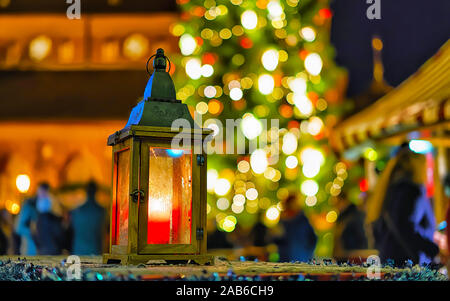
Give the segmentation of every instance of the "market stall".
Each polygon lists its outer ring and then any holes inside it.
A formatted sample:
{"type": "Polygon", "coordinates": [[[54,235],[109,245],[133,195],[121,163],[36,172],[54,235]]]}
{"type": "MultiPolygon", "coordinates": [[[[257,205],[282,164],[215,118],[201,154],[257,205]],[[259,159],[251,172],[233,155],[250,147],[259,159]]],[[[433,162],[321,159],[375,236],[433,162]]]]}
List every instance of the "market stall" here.
{"type": "Polygon", "coordinates": [[[435,55],[426,62],[423,66],[400,85],[368,107],[344,120],[335,127],[330,139],[334,149],[345,157],[363,153],[368,146],[372,147],[381,143],[393,145],[399,145],[404,141],[413,139],[424,140],[431,142],[436,151],[432,155],[432,165],[434,185],[433,194],[435,214],[438,222],[444,219],[447,206],[442,190],[442,179],[448,171],[449,158],[448,153],[450,142],[450,42],[446,42],[435,55]]]}

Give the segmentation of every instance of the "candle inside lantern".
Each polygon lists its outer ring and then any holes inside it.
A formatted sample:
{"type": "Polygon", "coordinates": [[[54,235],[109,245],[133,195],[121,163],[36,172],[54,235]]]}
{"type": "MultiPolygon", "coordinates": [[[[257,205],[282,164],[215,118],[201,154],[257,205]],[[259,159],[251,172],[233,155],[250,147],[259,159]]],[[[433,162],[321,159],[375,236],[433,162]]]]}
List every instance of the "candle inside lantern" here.
{"type": "Polygon", "coordinates": [[[148,244],[168,244],[170,241],[170,232],[171,206],[171,199],[167,197],[163,198],[153,198],[149,199],[148,220],[148,244]]]}

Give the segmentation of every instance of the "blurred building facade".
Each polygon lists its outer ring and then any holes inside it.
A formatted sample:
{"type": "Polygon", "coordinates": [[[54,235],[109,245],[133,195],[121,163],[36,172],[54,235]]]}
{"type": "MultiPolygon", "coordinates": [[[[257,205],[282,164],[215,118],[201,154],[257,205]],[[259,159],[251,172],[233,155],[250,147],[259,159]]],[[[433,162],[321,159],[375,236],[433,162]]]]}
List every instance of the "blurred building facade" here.
{"type": "MultiPolygon", "coordinates": [[[[66,15],[67,4],[63,1],[40,1],[38,6],[24,1],[0,1],[0,8],[0,208],[5,208],[16,214],[20,208],[20,201],[27,195],[34,193],[38,182],[47,181],[56,189],[66,185],[85,183],[92,179],[106,187],[110,187],[111,171],[111,151],[106,145],[106,137],[125,124],[130,110],[143,93],[148,76],[145,70],[146,60],[162,46],[168,53],[177,51],[177,40],[169,33],[170,27],[176,17],[175,2],[113,1],[82,1],[81,19],[68,19],[66,15]]],[[[71,208],[78,204],[65,204],[71,208]]]]}

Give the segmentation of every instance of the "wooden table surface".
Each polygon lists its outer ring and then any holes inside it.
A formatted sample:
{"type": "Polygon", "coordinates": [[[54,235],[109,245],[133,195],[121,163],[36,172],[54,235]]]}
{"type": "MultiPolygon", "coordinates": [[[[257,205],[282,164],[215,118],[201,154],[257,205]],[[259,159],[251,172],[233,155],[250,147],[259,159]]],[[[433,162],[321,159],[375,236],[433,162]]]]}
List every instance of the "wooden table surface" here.
{"type": "MultiPolygon", "coordinates": [[[[221,276],[226,275],[231,269],[236,275],[249,276],[261,275],[264,276],[272,276],[307,275],[320,275],[321,279],[326,280],[332,275],[339,275],[344,279],[366,275],[366,268],[359,266],[349,266],[327,265],[322,264],[316,265],[301,263],[274,263],[270,262],[236,261],[228,261],[217,257],[214,265],[204,266],[192,264],[174,265],[168,265],[162,262],[150,262],[146,264],[125,266],[115,264],[103,265],[101,256],[80,256],[81,268],[90,270],[101,273],[124,274],[132,273],[136,276],[140,276],[144,279],[152,280],[167,277],[178,279],[190,276],[209,275],[213,273],[217,273],[221,276]]],[[[68,256],[30,256],[20,258],[37,265],[49,267],[61,266],[61,264],[68,256]]],[[[6,261],[9,257],[12,261],[18,261],[18,256],[1,256],[0,260],[6,261]]],[[[380,272],[385,273],[399,271],[390,268],[383,268],[380,272]]]]}

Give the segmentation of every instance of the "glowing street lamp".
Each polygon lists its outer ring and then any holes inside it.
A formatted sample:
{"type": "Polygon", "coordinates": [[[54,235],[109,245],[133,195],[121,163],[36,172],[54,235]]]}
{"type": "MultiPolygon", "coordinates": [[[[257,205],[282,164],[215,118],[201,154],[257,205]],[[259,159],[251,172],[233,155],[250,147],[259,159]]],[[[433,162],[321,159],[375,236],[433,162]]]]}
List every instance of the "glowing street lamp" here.
{"type": "Polygon", "coordinates": [[[16,177],[16,186],[17,190],[21,193],[27,193],[30,187],[31,182],[29,176],[25,174],[21,174],[16,177]]]}

